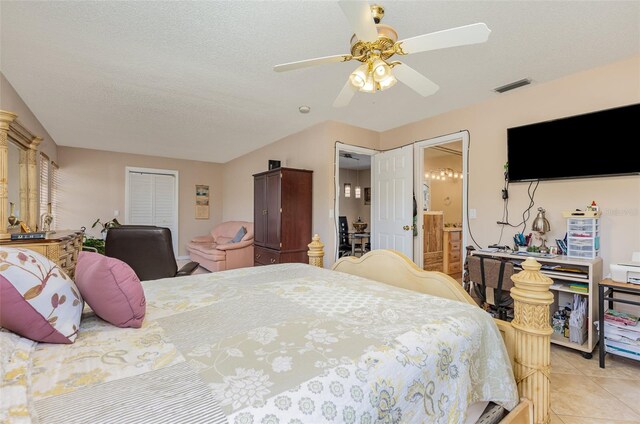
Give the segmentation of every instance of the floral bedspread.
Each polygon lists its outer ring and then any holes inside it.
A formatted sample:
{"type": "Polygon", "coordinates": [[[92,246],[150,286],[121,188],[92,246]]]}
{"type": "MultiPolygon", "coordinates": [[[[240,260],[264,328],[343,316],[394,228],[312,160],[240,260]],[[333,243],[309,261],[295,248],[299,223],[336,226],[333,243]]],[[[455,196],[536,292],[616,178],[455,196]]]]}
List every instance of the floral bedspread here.
{"type": "Polygon", "coordinates": [[[516,385],[498,329],[488,314],[475,306],[416,293],[350,275],[301,264],[283,264],[143,282],[148,306],[142,329],[122,329],[106,324],[86,308],[78,337],[73,345],[21,344],[20,358],[28,357],[24,374],[14,383],[3,378],[0,421],[19,422],[69,423],[78,422],[141,422],[318,423],[464,423],[467,407],[476,401],[494,401],[511,410],[518,402],[516,385]],[[22,414],[10,416],[9,406],[22,414]],[[30,393],[21,403],[20,393],[30,393]]]}

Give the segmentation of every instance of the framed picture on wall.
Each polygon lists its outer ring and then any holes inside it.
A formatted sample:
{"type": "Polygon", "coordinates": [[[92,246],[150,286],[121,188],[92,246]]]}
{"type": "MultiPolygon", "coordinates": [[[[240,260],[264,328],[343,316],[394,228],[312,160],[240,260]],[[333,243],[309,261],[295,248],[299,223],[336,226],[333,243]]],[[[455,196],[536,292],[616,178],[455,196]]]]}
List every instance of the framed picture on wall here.
{"type": "Polygon", "coordinates": [[[365,187],[364,190],[364,204],[366,205],[370,205],[371,203],[371,188],[369,187],[365,187]]]}
{"type": "Polygon", "coordinates": [[[196,194],[195,217],[197,219],[209,219],[209,185],[196,185],[196,194]]]}

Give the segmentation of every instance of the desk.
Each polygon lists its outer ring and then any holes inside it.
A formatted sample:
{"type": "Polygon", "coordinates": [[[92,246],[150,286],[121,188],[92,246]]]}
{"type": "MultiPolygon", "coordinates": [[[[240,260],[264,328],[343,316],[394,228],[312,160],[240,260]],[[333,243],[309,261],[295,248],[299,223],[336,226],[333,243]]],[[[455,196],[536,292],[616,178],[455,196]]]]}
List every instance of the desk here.
{"type": "MultiPolygon", "coordinates": [[[[608,303],[608,309],[612,309],[615,302],[640,306],[640,300],[634,300],[614,298],[614,293],[623,293],[640,297],[640,285],[621,282],[616,282],[610,279],[604,279],[599,284],[599,340],[600,344],[599,357],[599,364],[600,368],[605,368],[605,357],[607,352],[605,346],[604,317],[605,312],[604,305],[606,300],[608,303]]],[[[608,352],[614,354],[616,353],[610,352],[608,352]]]]}
{"type": "MultiPolygon", "coordinates": [[[[554,295],[554,302],[550,306],[551,314],[573,301],[573,295],[586,296],[588,303],[588,323],[587,340],[581,344],[572,342],[561,334],[555,333],[551,335],[551,343],[560,345],[580,351],[585,358],[590,359],[598,339],[595,327],[595,323],[598,318],[598,284],[602,279],[602,258],[598,257],[591,259],[571,258],[561,255],[552,256],[530,255],[542,266],[541,273],[552,279],[553,283],[549,289],[554,295]],[[586,292],[575,290],[570,286],[575,283],[588,287],[586,292]]],[[[514,262],[517,271],[520,263],[530,256],[511,252],[490,252],[475,250],[470,254],[496,258],[503,258],[514,262]]]]}
{"type": "Polygon", "coordinates": [[[355,256],[355,249],[356,241],[359,240],[361,256],[365,253],[365,245],[367,241],[369,241],[370,237],[370,233],[349,233],[350,239],[351,237],[352,256],[355,256]]]}

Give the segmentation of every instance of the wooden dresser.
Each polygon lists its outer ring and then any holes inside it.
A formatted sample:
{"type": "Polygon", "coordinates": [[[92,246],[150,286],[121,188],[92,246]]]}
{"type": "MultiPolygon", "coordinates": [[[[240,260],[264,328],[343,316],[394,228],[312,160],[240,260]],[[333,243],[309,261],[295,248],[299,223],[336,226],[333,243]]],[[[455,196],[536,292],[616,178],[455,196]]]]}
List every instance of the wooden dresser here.
{"type": "Polygon", "coordinates": [[[254,175],[254,266],[295,262],[308,263],[308,244],[311,239],[312,219],[312,171],[289,168],[279,168],[254,175]]]}
{"type": "Polygon", "coordinates": [[[443,212],[439,211],[433,212],[425,212],[423,225],[424,231],[424,238],[423,252],[424,256],[423,269],[429,271],[438,271],[443,272],[443,212]]]}
{"type": "Polygon", "coordinates": [[[61,230],[51,234],[47,239],[23,240],[0,240],[0,247],[17,247],[29,249],[39,253],[45,256],[57,264],[60,268],[66,272],[69,277],[73,279],[75,275],[75,269],[79,253],[82,248],[83,232],[79,230],[77,231],[63,231],[61,230]]]}
{"type": "Polygon", "coordinates": [[[443,262],[443,272],[455,277],[461,275],[462,267],[462,263],[461,259],[462,253],[462,228],[444,228],[443,249],[444,249],[443,262]]]}

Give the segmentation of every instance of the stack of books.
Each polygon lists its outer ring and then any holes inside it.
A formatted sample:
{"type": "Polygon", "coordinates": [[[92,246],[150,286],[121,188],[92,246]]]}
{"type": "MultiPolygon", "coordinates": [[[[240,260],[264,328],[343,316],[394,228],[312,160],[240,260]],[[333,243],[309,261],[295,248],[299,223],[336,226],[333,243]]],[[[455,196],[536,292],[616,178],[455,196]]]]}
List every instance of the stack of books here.
{"type": "Polygon", "coordinates": [[[571,290],[582,293],[588,293],[589,288],[588,284],[584,283],[579,283],[575,282],[570,284],[569,287],[571,290]]]}
{"type": "Polygon", "coordinates": [[[605,340],[605,351],[631,359],[640,360],[640,327],[638,324],[639,317],[610,309],[605,314],[604,328],[605,340]]]}

